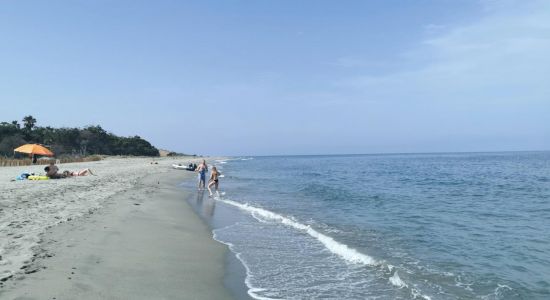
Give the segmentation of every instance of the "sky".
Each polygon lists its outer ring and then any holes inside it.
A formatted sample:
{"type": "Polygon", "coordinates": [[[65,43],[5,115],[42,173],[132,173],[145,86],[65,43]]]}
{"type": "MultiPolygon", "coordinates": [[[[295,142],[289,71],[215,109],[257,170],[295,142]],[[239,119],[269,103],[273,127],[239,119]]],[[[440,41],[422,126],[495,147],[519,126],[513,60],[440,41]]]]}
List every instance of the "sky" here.
{"type": "Polygon", "coordinates": [[[35,116],[40,126],[69,127],[100,125],[109,132],[126,136],[140,135],[159,148],[191,154],[216,155],[260,155],[550,150],[550,0],[423,0],[333,1],[315,0],[139,1],[133,0],[55,1],[0,0],[0,121],[20,120],[27,115],[35,116]]]}

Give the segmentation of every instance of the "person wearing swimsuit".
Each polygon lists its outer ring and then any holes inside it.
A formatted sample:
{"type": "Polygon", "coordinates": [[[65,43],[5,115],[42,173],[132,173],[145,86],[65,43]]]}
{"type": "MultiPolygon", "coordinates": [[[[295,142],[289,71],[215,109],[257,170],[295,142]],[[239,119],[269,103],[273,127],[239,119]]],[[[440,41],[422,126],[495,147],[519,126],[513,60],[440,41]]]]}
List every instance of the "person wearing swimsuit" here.
{"type": "Polygon", "coordinates": [[[209,195],[212,196],[213,196],[211,188],[211,186],[215,185],[216,194],[219,195],[218,189],[219,181],[219,177],[220,173],[218,172],[216,166],[212,167],[212,170],[208,186],[209,195]]]}
{"type": "Polygon", "coordinates": [[[201,164],[200,163],[198,167],[197,168],[199,182],[198,180],[198,188],[199,190],[203,190],[205,188],[206,182],[205,184],[206,180],[205,179],[208,168],[205,160],[203,160],[201,164]]]}
{"type": "Polygon", "coordinates": [[[87,168],[82,170],[81,170],[77,172],[71,171],[64,171],[63,174],[66,177],[81,176],[85,176],[89,174],[95,176],[96,176],[92,171],[91,169],[87,168]]]}

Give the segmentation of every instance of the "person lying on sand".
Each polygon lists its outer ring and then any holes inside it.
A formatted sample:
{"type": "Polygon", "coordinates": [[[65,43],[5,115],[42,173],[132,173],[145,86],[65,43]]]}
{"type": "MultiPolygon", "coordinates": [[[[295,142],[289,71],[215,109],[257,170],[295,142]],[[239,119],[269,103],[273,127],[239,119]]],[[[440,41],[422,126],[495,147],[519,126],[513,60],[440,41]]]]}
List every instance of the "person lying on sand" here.
{"type": "Polygon", "coordinates": [[[95,176],[96,176],[92,171],[91,169],[87,168],[82,170],[81,170],[77,172],[69,171],[67,170],[63,172],[63,175],[66,177],[81,176],[85,176],[89,174],[95,176]]]}
{"type": "Polygon", "coordinates": [[[51,162],[50,165],[45,167],[44,170],[46,172],[46,176],[47,176],[51,179],[58,179],[66,177],[62,174],[60,174],[58,173],[59,169],[55,164],[54,162],[51,162]]]}
{"type": "Polygon", "coordinates": [[[45,167],[44,170],[46,172],[46,176],[47,176],[51,179],[58,179],[76,176],[85,176],[89,174],[95,176],[91,169],[87,168],[76,172],[70,171],[67,170],[62,173],[58,173],[59,169],[53,162],[49,164],[51,165],[45,167]]]}

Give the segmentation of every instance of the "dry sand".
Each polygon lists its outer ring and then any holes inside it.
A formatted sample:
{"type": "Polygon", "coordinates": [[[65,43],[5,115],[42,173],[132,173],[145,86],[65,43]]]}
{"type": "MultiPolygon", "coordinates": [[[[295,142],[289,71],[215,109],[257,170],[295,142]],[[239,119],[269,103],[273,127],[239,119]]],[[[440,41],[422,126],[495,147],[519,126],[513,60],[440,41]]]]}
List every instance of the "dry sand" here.
{"type": "Polygon", "coordinates": [[[58,180],[10,182],[23,171],[39,172],[44,166],[0,168],[0,267],[0,276],[4,281],[0,287],[0,299],[231,299],[230,295],[223,285],[223,271],[225,247],[212,239],[210,231],[185,201],[186,192],[175,185],[180,181],[193,175],[189,172],[170,169],[173,162],[187,162],[187,159],[155,159],[159,164],[150,164],[151,159],[132,158],[128,159],[110,159],[98,162],[60,165],[60,169],[76,170],[88,167],[99,175],[58,180]]]}

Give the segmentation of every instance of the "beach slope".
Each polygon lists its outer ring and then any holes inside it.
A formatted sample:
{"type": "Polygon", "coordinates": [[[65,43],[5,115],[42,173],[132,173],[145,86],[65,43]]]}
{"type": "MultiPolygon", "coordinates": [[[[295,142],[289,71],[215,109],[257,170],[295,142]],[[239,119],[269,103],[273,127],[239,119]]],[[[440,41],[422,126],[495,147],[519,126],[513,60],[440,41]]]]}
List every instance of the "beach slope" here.
{"type": "Polygon", "coordinates": [[[131,187],[105,199],[102,208],[50,228],[40,235],[40,241],[33,249],[35,259],[24,265],[24,271],[5,282],[0,291],[0,298],[5,299],[231,299],[230,295],[223,284],[223,273],[225,246],[214,241],[208,228],[192,210],[185,200],[187,196],[185,191],[177,187],[177,183],[192,173],[163,169],[163,172],[152,172],[146,176],[137,179],[131,187]]]}

